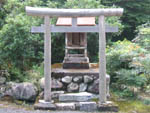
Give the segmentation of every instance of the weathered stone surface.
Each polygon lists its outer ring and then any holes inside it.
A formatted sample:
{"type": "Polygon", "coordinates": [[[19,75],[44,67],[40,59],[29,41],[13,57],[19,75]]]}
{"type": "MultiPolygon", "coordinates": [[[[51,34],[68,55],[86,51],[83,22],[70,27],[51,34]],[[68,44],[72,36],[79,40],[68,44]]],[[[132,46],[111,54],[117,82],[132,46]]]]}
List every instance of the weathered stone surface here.
{"type": "Polygon", "coordinates": [[[6,77],[1,77],[0,75],[0,85],[4,84],[6,81],[6,77]]]}
{"type": "Polygon", "coordinates": [[[79,102],[77,106],[77,103],[76,106],[77,110],[90,112],[95,111],[97,110],[97,106],[96,102],[79,102]]]}
{"type": "Polygon", "coordinates": [[[59,89],[63,87],[63,85],[60,81],[56,79],[52,79],[52,88],[57,89],[59,89]]]}
{"type": "Polygon", "coordinates": [[[73,82],[77,83],[81,83],[82,81],[82,76],[78,76],[73,78],[73,82]]]}
{"type": "Polygon", "coordinates": [[[60,94],[64,94],[64,91],[52,91],[52,95],[51,93],[52,97],[52,99],[58,99],[60,94]]]}
{"type": "Polygon", "coordinates": [[[93,80],[93,78],[89,76],[85,75],[84,78],[84,83],[91,83],[93,80]]]}
{"type": "Polygon", "coordinates": [[[46,103],[42,102],[40,102],[34,105],[34,107],[35,110],[56,110],[56,105],[50,102],[44,102],[46,103]]]}
{"type": "MultiPolygon", "coordinates": [[[[58,99],[60,94],[64,94],[66,92],[62,91],[52,91],[51,94],[52,99],[58,99]]],[[[44,91],[43,91],[39,94],[38,98],[40,99],[44,99],[44,91]]]]}
{"type": "MultiPolygon", "coordinates": [[[[59,89],[63,87],[62,81],[61,83],[60,81],[56,79],[52,79],[52,86],[51,87],[55,89],[59,89]]],[[[44,89],[45,79],[46,78],[41,78],[40,81],[40,86],[43,90],[44,89]]]]}
{"type": "Polygon", "coordinates": [[[44,77],[40,79],[39,82],[41,88],[44,89],[45,80],[44,77]]]}
{"type": "Polygon", "coordinates": [[[85,92],[87,90],[87,86],[89,86],[85,83],[81,83],[79,87],[79,92],[85,92]]]}
{"type": "MultiPolygon", "coordinates": [[[[90,86],[89,84],[88,91],[92,93],[97,93],[98,95],[99,91],[99,79],[95,80],[94,81],[90,86]]],[[[106,76],[106,91],[107,97],[110,97],[109,90],[110,77],[107,73],[106,76]]]]}
{"type": "Polygon", "coordinates": [[[72,77],[70,76],[66,76],[62,78],[62,82],[65,83],[69,84],[70,83],[72,82],[72,77]]]}
{"type": "Polygon", "coordinates": [[[5,86],[1,85],[0,88],[0,98],[3,97],[6,89],[5,86]]]}
{"type": "Polygon", "coordinates": [[[88,90],[89,92],[94,93],[99,93],[99,79],[95,80],[90,86],[89,84],[88,90]]]}
{"type": "Polygon", "coordinates": [[[14,84],[16,85],[12,86],[12,96],[17,99],[21,100],[34,101],[37,95],[37,88],[31,83],[17,83],[19,84],[14,84]]]}
{"type": "Polygon", "coordinates": [[[56,106],[57,110],[68,110],[66,111],[71,110],[75,110],[75,103],[56,103],[56,106]]]}
{"type": "Polygon", "coordinates": [[[9,96],[13,97],[13,95],[12,88],[16,86],[17,83],[13,82],[6,82],[5,86],[4,87],[5,91],[3,92],[3,96],[9,96]]]}
{"type": "Polygon", "coordinates": [[[89,62],[77,63],[79,62],[75,63],[77,62],[69,62],[67,63],[63,63],[63,69],[89,69],[89,62]]]}
{"type": "Polygon", "coordinates": [[[110,75],[106,74],[106,94],[108,99],[110,96],[109,89],[110,79],[110,75]]]}
{"type": "Polygon", "coordinates": [[[93,98],[93,94],[85,92],[80,92],[82,93],[72,93],[64,94],[60,94],[59,99],[60,102],[82,102],[89,101],[93,98]]]}
{"type": "Polygon", "coordinates": [[[74,82],[70,83],[67,87],[67,91],[69,92],[73,92],[78,91],[79,87],[80,86],[76,83],[72,83],[74,82]]]}
{"type": "Polygon", "coordinates": [[[103,112],[118,112],[118,105],[117,105],[110,101],[105,102],[107,103],[99,104],[97,107],[98,111],[103,112]]]}

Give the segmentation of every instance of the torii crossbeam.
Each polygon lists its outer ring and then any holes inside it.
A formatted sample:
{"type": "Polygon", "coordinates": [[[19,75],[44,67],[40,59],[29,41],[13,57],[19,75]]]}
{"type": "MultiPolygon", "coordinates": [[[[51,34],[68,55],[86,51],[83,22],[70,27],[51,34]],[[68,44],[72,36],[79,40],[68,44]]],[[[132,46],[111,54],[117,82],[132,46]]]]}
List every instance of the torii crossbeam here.
{"type": "MultiPolygon", "coordinates": [[[[56,31],[61,29],[64,27],[57,27],[51,26],[50,22],[50,18],[55,17],[94,17],[98,16],[99,17],[98,21],[99,25],[91,28],[94,32],[98,32],[99,34],[99,66],[99,100],[100,104],[106,103],[106,58],[105,53],[106,41],[106,37],[105,33],[110,31],[107,29],[110,29],[115,32],[117,30],[112,29],[109,27],[105,26],[105,16],[121,16],[123,13],[123,9],[121,8],[100,9],[58,9],[44,8],[40,8],[28,7],[27,5],[26,10],[27,15],[44,17],[44,25],[41,27],[34,27],[32,28],[32,32],[44,32],[44,74],[45,78],[44,97],[44,101],[47,102],[51,102],[51,82],[48,81],[51,81],[51,32],[58,32],[56,31]]],[[[78,31],[73,25],[70,31],[68,27],[64,30],[61,31],[63,32],[70,32],[75,31],[77,32],[78,31]]],[[[77,28],[85,32],[90,32],[90,30],[83,26],[82,28],[81,26],[77,28]]]]}

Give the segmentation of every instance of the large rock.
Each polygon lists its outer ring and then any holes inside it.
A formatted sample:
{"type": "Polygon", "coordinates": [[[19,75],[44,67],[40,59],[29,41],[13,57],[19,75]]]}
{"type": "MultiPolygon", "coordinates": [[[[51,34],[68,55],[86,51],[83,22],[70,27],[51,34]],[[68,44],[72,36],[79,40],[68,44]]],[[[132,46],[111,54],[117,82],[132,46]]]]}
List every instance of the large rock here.
{"type": "Polygon", "coordinates": [[[3,97],[6,89],[4,85],[1,85],[0,88],[0,98],[3,97]]]}
{"type": "Polygon", "coordinates": [[[6,77],[1,77],[0,75],[0,85],[4,84],[6,81],[6,77]]]}
{"type": "Polygon", "coordinates": [[[84,83],[91,83],[93,80],[93,78],[89,76],[85,75],[84,78],[84,83]]]}
{"type": "Polygon", "coordinates": [[[67,91],[69,92],[73,92],[78,91],[79,87],[80,86],[76,83],[72,83],[74,82],[70,83],[67,87],[67,91]]]}
{"type": "Polygon", "coordinates": [[[82,93],[72,93],[64,94],[60,94],[59,99],[60,102],[80,102],[91,101],[92,98],[93,100],[93,94],[85,92],[80,92],[82,93]]]}
{"type": "MultiPolygon", "coordinates": [[[[52,79],[52,88],[57,89],[59,89],[63,87],[62,81],[61,83],[60,81],[56,79],[52,79]]],[[[43,90],[44,89],[45,79],[46,78],[41,78],[40,82],[40,86],[43,90]]]]}
{"type": "Polygon", "coordinates": [[[77,83],[81,83],[82,81],[82,76],[77,76],[73,78],[73,82],[77,83]]]}
{"type": "Polygon", "coordinates": [[[19,83],[12,86],[12,96],[16,99],[22,100],[33,101],[36,99],[37,93],[37,88],[35,87],[36,86],[31,83],[19,83]]]}
{"type": "Polygon", "coordinates": [[[79,87],[79,92],[85,92],[87,90],[87,86],[89,86],[85,83],[81,83],[79,87]]]}
{"type": "Polygon", "coordinates": [[[1,86],[0,91],[2,98],[4,96],[8,96],[13,97],[12,88],[14,85],[15,87],[17,83],[13,82],[6,82],[6,84],[1,86]]]}
{"type": "Polygon", "coordinates": [[[70,76],[66,76],[62,78],[62,82],[68,84],[72,82],[72,77],[70,76]]]}

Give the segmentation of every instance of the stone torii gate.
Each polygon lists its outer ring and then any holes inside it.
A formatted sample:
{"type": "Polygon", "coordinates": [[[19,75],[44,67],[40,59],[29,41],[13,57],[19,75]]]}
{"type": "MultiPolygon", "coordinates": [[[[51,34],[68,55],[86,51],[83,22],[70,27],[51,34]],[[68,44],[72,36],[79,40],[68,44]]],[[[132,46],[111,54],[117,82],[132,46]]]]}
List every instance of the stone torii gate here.
{"type": "Polygon", "coordinates": [[[106,32],[116,32],[117,30],[116,28],[112,27],[105,26],[105,17],[110,16],[121,16],[123,13],[123,9],[121,8],[101,9],[61,9],[41,8],[27,7],[29,6],[26,7],[26,12],[28,15],[35,16],[39,16],[44,18],[44,25],[43,25],[40,27],[32,27],[32,32],[37,32],[37,33],[41,32],[43,33],[44,31],[44,74],[45,78],[44,97],[44,101],[42,102],[50,103],[52,102],[51,97],[51,52],[51,32],[98,32],[99,34],[99,79],[99,100],[100,104],[106,103],[106,58],[105,54],[106,40],[106,32]],[[64,26],[51,26],[50,21],[51,18],[54,17],[73,17],[73,19],[79,17],[94,17],[98,16],[98,26],[65,26],[65,29],[64,26]]]}

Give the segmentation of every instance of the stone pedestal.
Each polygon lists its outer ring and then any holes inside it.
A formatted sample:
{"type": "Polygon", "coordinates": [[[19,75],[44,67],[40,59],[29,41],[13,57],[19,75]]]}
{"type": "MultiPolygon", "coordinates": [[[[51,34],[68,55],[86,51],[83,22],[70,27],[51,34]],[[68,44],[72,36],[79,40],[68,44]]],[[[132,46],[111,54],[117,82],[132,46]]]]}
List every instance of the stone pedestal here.
{"type": "Polygon", "coordinates": [[[65,57],[63,63],[63,69],[89,69],[89,58],[87,57],[65,57]]]}
{"type": "Polygon", "coordinates": [[[35,104],[34,107],[35,110],[39,109],[40,110],[56,110],[56,105],[52,102],[47,102],[43,100],[39,100],[39,103],[35,104]]]}
{"type": "Polygon", "coordinates": [[[97,109],[98,111],[103,112],[118,112],[119,111],[118,107],[119,106],[110,101],[105,101],[107,102],[102,104],[100,103],[98,104],[97,109]]]}

